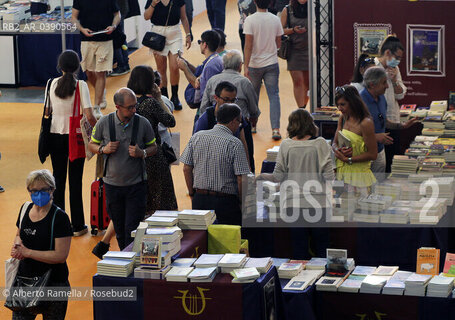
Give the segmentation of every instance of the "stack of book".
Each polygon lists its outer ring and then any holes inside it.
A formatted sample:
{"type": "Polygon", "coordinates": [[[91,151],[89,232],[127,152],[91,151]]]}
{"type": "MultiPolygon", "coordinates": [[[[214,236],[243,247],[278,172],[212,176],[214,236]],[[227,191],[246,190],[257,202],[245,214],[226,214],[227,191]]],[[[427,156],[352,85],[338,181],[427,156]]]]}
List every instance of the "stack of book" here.
{"type": "Polygon", "coordinates": [[[184,230],[207,230],[208,226],[213,224],[216,218],[216,216],[213,210],[183,210],[178,213],[179,227],[184,230]]]}
{"type": "Polygon", "coordinates": [[[327,262],[327,258],[322,258],[312,257],[305,266],[305,269],[310,270],[325,270],[326,268],[327,262]]]}
{"type": "Polygon", "coordinates": [[[278,269],[278,274],[280,279],[290,279],[298,275],[303,269],[303,264],[301,263],[293,263],[289,262],[287,263],[283,263],[278,269]]]}
{"type": "Polygon", "coordinates": [[[192,267],[171,267],[171,268],[167,274],[165,275],[166,281],[179,282],[187,282],[188,278],[188,275],[195,269],[192,267]]]}
{"type": "Polygon", "coordinates": [[[385,182],[379,183],[374,186],[374,193],[379,195],[392,197],[392,201],[393,201],[400,198],[401,188],[402,183],[389,181],[390,180],[386,180],[385,182]]]}
{"type": "Polygon", "coordinates": [[[443,122],[442,122],[444,114],[443,112],[435,111],[430,111],[424,119],[423,122],[424,128],[430,128],[439,129],[443,130],[445,127],[443,122]]]}
{"type": "Polygon", "coordinates": [[[419,169],[419,173],[426,173],[431,174],[434,176],[442,176],[443,172],[443,168],[445,164],[445,162],[443,158],[431,157],[426,157],[422,163],[419,169]]]}
{"type": "Polygon", "coordinates": [[[218,267],[218,262],[222,259],[224,255],[222,254],[203,254],[194,262],[194,266],[198,268],[205,268],[218,267]]]}
{"type": "Polygon", "coordinates": [[[297,276],[293,278],[288,282],[284,288],[284,290],[298,291],[302,291],[309,286],[313,285],[324,273],[324,270],[302,270],[297,276]]]}
{"type": "Polygon", "coordinates": [[[427,115],[428,111],[427,109],[421,107],[417,107],[415,111],[411,112],[410,116],[409,114],[409,119],[411,119],[415,118],[419,120],[423,120],[427,115]]]}
{"type": "Polygon", "coordinates": [[[436,136],[438,137],[443,135],[444,133],[444,129],[428,128],[424,128],[422,131],[422,135],[431,136],[436,136]]]}
{"type": "Polygon", "coordinates": [[[331,291],[336,292],[340,286],[343,282],[344,278],[342,277],[338,277],[322,276],[316,283],[316,290],[321,291],[331,291]]]}
{"type": "Polygon", "coordinates": [[[425,296],[426,287],[427,287],[429,281],[431,280],[432,276],[430,275],[423,275],[415,273],[414,273],[408,277],[405,281],[405,289],[404,293],[405,295],[416,296],[425,296]]]}
{"type": "Polygon", "coordinates": [[[360,289],[360,293],[380,294],[382,289],[386,283],[391,277],[392,276],[380,276],[371,274],[371,275],[366,276],[364,280],[362,281],[360,289]]]}
{"type": "Polygon", "coordinates": [[[274,146],[266,151],[267,157],[266,156],[266,161],[271,162],[276,162],[276,160],[279,150],[280,146],[274,146]]]}
{"type": "Polygon", "coordinates": [[[159,210],[156,210],[153,214],[152,216],[155,217],[165,217],[178,219],[178,215],[179,211],[160,210],[159,210]]]}
{"type": "Polygon", "coordinates": [[[446,206],[444,205],[444,201],[438,201],[441,199],[431,200],[428,198],[421,198],[418,202],[413,202],[413,206],[410,215],[410,224],[426,224],[433,225],[438,223],[440,219],[445,213],[446,206]]]}
{"type": "Polygon", "coordinates": [[[436,111],[445,113],[447,110],[448,105],[448,101],[446,100],[440,100],[436,101],[432,101],[430,105],[430,111],[436,111]]]}
{"type": "Polygon", "coordinates": [[[405,156],[414,157],[425,156],[429,153],[430,149],[428,148],[407,148],[405,152],[405,156]]]}
{"type": "Polygon", "coordinates": [[[352,221],[352,217],[357,207],[358,196],[353,193],[344,192],[340,196],[333,199],[333,209],[332,207],[334,217],[344,217],[344,221],[352,221]]]}
{"type": "Polygon", "coordinates": [[[195,258],[178,258],[172,262],[171,266],[182,267],[192,267],[197,259],[195,258]]]}
{"type": "Polygon", "coordinates": [[[379,214],[380,218],[380,223],[402,224],[407,224],[409,221],[409,214],[411,213],[412,209],[408,207],[392,206],[390,207],[379,214]]]}
{"type": "Polygon", "coordinates": [[[400,155],[394,155],[391,169],[392,175],[392,177],[398,177],[403,176],[407,177],[410,174],[414,174],[417,172],[418,166],[418,160],[413,157],[406,156],[400,155]]]}
{"type": "Polygon", "coordinates": [[[251,258],[247,258],[247,262],[245,263],[244,268],[249,268],[253,267],[257,269],[260,274],[264,274],[268,272],[272,266],[272,258],[268,257],[262,258],[253,258],[249,257],[251,258]]]}
{"type": "Polygon", "coordinates": [[[207,268],[196,268],[188,275],[188,279],[192,282],[212,282],[215,277],[217,273],[218,268],[216,267],[211,267],[207,268]]]}
{"type": "Polygon", "coordinates": [[[135,278],[148,279],[156,279],[161,280],[165,279],[165,276],[170,269],[171,269],[171,265],[167,265],[160,269],[149,268],[144,266],[135,267],[134,272],[134,276],[135,278]]]}
{"type": "Polygon", "coordinates": [[[412,275],[412,272],[398,270],[394,274],[387,282],[384,287],[382,291],[383,294],[394,295],[403,295],[405,288],[405,281],[408,277],[412,275]]]}
{"type": "Polygon", "coordinates": [[[413,142],[411,142],[410,147],[413,148],[420,148],[429,149],[433,143],[434,141],[438,139],[438,137],[427,136],[419,135],[421,136],[416,136],[413,142]]]}
{"type": "Polygon", "coordinates": [[[437,184],[438,188],[438,192],[437,197],[440,198],[447,199],[447,205],[450,206],[453,204],[453,200],[455,196],[455,187],[454,178],[453,176],[451,177],[438,177],[431,179],[437,184]]]}
{"type": "Polygon", "coordinates": [[[260,277],[260,273],[258,272],[256,268],[253,267],[249,268],[235,269],[230,272],[231,276],[233,276],[232,282],[235,283],[251,283],[255,281],[256,279],[260,277]]]}
{"type": "Polygon", "coordinates": [[[120,259],[105,259],[98,261],[97,266],[97,273],[100,275],[119,277],[127,277],[133,272],[134,266],[134,262],[133,258],[124,258],[120,259]]]}
{"type": "Polygon", "coordinates": [[[432,297],[437,297],[446,298],[450,294],[453,289],[454,283],[454,278],[452,277],[446,277],[442,275],[437,275],[432,278],[428,284],[427,289],[427,296],[432,297]]]}
{"type": "Polygon", "coordinates": [[[224,255],[218,263],[218,267],[221,267],[221,272],[224,273],[229,273],[234,270],[237,269],[243,268],[247,260],[246,254],[235,254],[229,253],[224,255]]]}
{"type": "Polygon", "coordinates": [[[403,183],[401,191],[400,200],[405,201],[416,201],[421,199],[422,197],[420,194],[420,184],[409,183],[409,184],[403,183]]]}
{"type": "Polygon", "coordinates": [[[419,174],[412,174],[408,176],[408,181],[412,183],[419,183],[419,184],[429,179],[433,178],[433,175],[429,174],[426,174],[423,173],[419,174]]]}
{"type": "Polygon", "coordinates": [[[284,258],[273,258],[272,256],[271,260],[272,258],[272,266],[276,267],[277,269],[284,263],[286,263],[290,261],[290,259],[284,258]]]}
{"type": "Polygon", "coordinates": [[[376,269],[376,267],[362,266],[357,266],[352,272],[346,280],[342,283],[338,289],[338,291],[343,292],[357,293],[359,290],[363,281],[366,277],[367,276],[373,273],[376,269]]]}
{"type": "Polygon", "coordinates": [[[393,199],[389,196],[384,196],[376,194],[371,194],[367,196],[359,198],[358,203],[359,209],[354,212],[353,216],[353,220],[358,222],[377,223],[379,222],[379,213],[383,211],[388,208],[391,204],[393,199]]]}
{"type": "Polygon", "coordinates": [[[176,226],[178,222],[178,218],[168,217],[161,217],[153,215],[144,220],[147,222],[149,227],[171,227],[176,226]]]}

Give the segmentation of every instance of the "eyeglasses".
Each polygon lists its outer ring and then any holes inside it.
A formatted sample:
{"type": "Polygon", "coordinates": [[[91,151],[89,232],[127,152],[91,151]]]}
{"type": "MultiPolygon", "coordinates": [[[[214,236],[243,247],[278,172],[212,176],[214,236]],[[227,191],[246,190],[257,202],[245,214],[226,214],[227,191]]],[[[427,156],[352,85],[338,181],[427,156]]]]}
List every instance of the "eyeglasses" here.
{"type": "Polygon", "coordinates": [[[398,60],[401,60],[402,58],[402,56],[399,56],[394,53],[391,54],[398,60]]]}
{"type": "Polygon", "coordinates": [[[381,126],[382,127],[384,127],[385,121],[384,117],[382,113],[379,113],[378,116],[381,126]]]}
{"type": "Polygon", "coordinates": [[[344,96],[345,92],[345,88],[343,87],[339,87],[339,86],[335,88],[336,95],[337,94],[343,94],[344,96]]]}
{"type": "Polygon", "coordinates": [[[220,99],[226,103],[234,103],[238,101],[238,98],[237,97],[230,99],[232,98],[227,98],[218,96],[219,100],[220,99]]]}
{"type": "Polygon", "coordinates": [[[200,44],[206,42],[202,40],[198,40],[197,42],[200,46],[200,44]]]}
{"type": "Polygon", "coordinates": [[[120,106],[120,105],[118,106],[126,109],[128,109],[128,111],[132,111],[136,109],[137,108],[137,104],[133,104],[135,105],[125,106],[120,106]]]}
{"type": "Polygon", "coordinates": [[[52,191],[52,188],[45,188],[43,189],[27,189],[30,193],[34,193],[41,192],[41,191],[48,192],[52,191]]]}

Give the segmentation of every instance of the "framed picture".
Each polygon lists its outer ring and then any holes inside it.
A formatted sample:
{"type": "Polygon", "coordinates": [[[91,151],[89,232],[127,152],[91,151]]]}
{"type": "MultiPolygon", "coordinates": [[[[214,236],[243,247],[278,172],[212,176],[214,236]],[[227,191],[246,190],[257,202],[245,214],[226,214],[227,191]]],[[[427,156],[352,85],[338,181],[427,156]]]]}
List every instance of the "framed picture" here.
{"type": "Polygon", "coordinates": [[[406,49],[407,53],[407,76],[445,77],[445,26],[441,25],[407,25],[407,45],[406,49]]]}
{"type": "Polygon", "coordinates": [[[365,53],[372,57],[376,57],[379,56],[379,52],[380,46],[383,40],[390,34],[391,34],[392,28],[391,24],[362,24],[354,23],[354,65],[356,64],[359,57],[362,53],[365,53]]]}

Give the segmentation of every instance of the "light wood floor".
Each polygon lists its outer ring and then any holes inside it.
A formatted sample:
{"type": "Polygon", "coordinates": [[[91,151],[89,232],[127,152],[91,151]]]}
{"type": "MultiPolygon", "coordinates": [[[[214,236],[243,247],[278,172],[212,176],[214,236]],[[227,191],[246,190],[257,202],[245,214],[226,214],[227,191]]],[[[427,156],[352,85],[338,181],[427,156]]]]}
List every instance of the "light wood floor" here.
{"type": "MultiPolygon", "coordinates": [[[[5,260],[9,257],[11,245],[16,231],[15,224],[21,204],[30,199],[25,187],[25,180],[28,173],[33,170],[41,168],[51,169],[50,159],[42,166],[37,155],[37,140],[39,133],[42,110],[42,104],[8,103],[0,103],[0,121],[3,125],[0,131],[0,151],[2,155],[0,162],[0,185],[5,188],[6,192],[0,194],[0,257],[5,260]]],[[[92,248],[102,237],[87,235],[77,238],[73,238],[70,254],[67,262],[70,270],[70,282],[73,287],[90,287],[92,283],[92,277],[96,272],[96,264],[98,260],[91,252],[92,248]]],[[[258,132],[254,137],[255,149],[256,171],[260,170],[262,161],[265,157],[265,150],[277,144],[271,138],[268,101],[264,87],[261,92],[260,103],[260,108],[262,112],[258,125],[258,132]]],[[[286,64],[282,59],[280,63],[281,129],[283,137],[285,136],[288,116],[295,106],[290,75],[286,70],[286,64]]],[[[238,35],[238,23],[239,17],[236,0],[229,0],[227,6],[227,16],[226,29],[228,45],[226,49],[240,49],[240,41],[238,35]]],[[[202,32],[210,28],[207,16],[203,13],[194,19],[193,32],[195,39],[189,52],[185,52],[184,56],[195,65],[199,64],[203,59],[196,41],[202,32]]],[[[194,111],[185,106],[183,110],[175,113],[177,125],[174,131],[181,133],[181,149],[185,146],[190,137],[194,115],[194,111]]],[[[172,167],[175,188],[178,199],[179,209],[191,208],[190,199],[187,195],[182,170],[182,165],[172,167]]],[[[67,319],[93,319],[92,301],[69,301],[67,319]]],[[[90,185],[94,178],[95,164],[92,160],[86,163],[84,173],[84,204],[86,223],[89,222],[90,203],[89,196],[90,185]]],[[[128,75],[108,79],[107,88],[108,107],[104,113],[114,111],[112,99],[113,94],[119,87],[126,86],[128,75]]],[[[130,59],[131,67],[141,64],[148,64],[155,68],[155,62],[146,49],[142,48],[131,55],[130,59]]],[[[0,319],[6,319],[11,318],[11,312],[0,304],[0,319]]],[[[182,74],[180,81],[180,96],[183,100],[183,92],[187,82],[182,74]]],[[[111,244],[112,249],[119,250],[115,240],[111,244]]],[[[0,278],[0,287],[4,285],[3,274],[0,278]]]]}

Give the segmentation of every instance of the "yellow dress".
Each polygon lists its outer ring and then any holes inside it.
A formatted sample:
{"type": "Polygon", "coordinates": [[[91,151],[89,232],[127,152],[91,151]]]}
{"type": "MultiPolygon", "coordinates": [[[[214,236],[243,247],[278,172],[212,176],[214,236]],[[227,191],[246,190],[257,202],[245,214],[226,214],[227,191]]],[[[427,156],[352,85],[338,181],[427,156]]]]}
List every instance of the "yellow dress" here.
{"type": "MultiPolygon", "coordinates": [[[[338,159],[336,160],[337,176],[337,180],[343,180],[347,184],[351,185],[355,187],[370,187],[376,180],[371,170],[371,161],[359,162],[354,163],[351,165],[338,159]]],[[[363,137],[348,130],[342,129],[343,135],[350,139],[353,151],[353,156],[356,156],[366,152],[366,148],[363,137]]]]}

